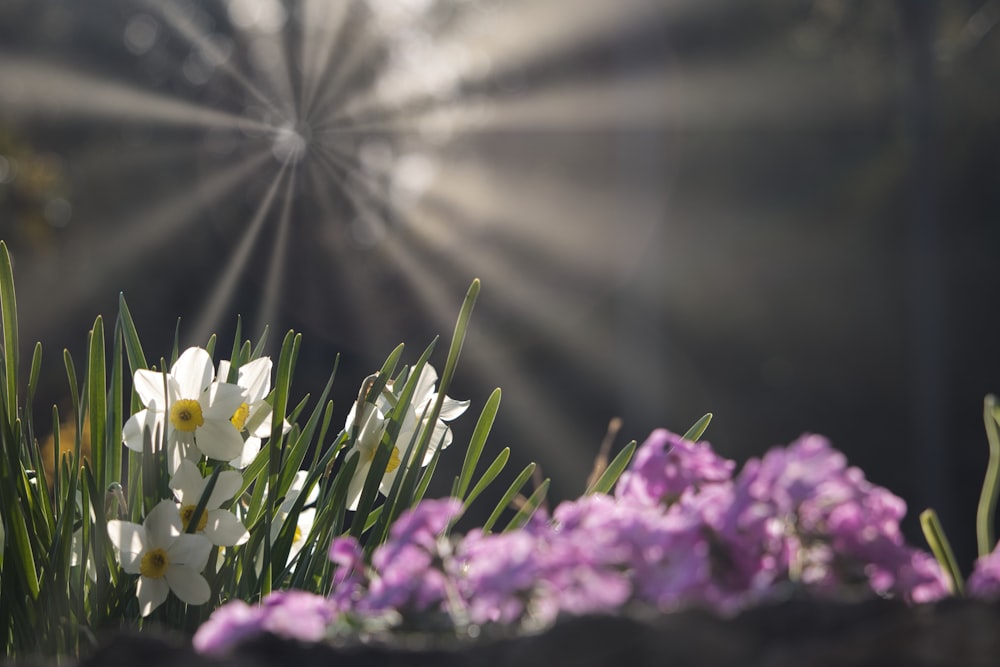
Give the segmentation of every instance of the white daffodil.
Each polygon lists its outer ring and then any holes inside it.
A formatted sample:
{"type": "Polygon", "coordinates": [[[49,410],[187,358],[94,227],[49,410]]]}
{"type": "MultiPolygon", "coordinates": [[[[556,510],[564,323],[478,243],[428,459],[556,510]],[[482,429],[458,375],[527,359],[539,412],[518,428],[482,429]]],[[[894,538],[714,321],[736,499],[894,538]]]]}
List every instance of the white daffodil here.
{"type": "Polygon", "coordinates": [[[165,425],[170,473],[177,470],[182,459],[198,458],[202,454],[213,459],[228,461],[240,455],[243,448],[243,438],[230,420],[243,401],[243,390],[236,385],[223,382],[216,382],[211,357],[204,349],[193,347],[182,353],[166,375],[166,381],[163,373],[141,369],[135,372],[133,385],[145,408],[130,417],[123,428],[123,439],[126,447],[142,452],[143,430],[148,428],[152,434],[165,425]]]}
{"type": "MultiPolygon", "coordinates": [[[[308,471],[299,471],[295,475],[284,500],[281,504],[272,520],[270,539],[272,544],[275,542],[296,501],[301,494],[308,474],[308,471]]],[[[308,535],[311,531],[315,518],[316,510],[312,507],[308,507],[299,513],[286,564],[294,559],[304,546],[308,535]]],[[[317,487],[313,486],[305,501],[304,506],[312,505],[318,499],[319,491],[317,487]]],[[[263,543],[258,551],[255,562],[257,574],[261,573],[263,557],[263,543]]]]}
{"type": "MultiPolygon", "coordinates": [[[[273,408],[265,399],[270,391],[272,363],[270,357],[261,357],[243,365],[238,369],[236,383],[244,392],[243,401],[234,412],[230,420],[239,432],[248,434],[244,442],[241,454],[230,461],[231,466],[242,469],[249,465],[259,453],[262,439],[271,436],[273,408]]],[[[219,367],[219,378],[224,381],[229,375],[230,362],[222,360],[219,367]]],[[[287,433],[290,429],[290,424],[283,420],[281,433],[287,433]]]]}
{"type": "Polygon", "coordinates": [[[127,573],[140,575],[136,589],[141,615],[146,616],[165,601],[170,591],[187,604],[201,605],[210,599],[210,588],[202,574],[212,547],[211,542],[203,535],[184,533],[180,515],[174,502],[167,499],[157,504],[146,517],[142,525],[119,520],[110,520],[107,525],[108,534],[117,551],[122,568],[127,573]]]}
{"type": "MultiPolygon", "coordinates": [[[[392,393],[392,387],[387,385],[388,396],[385,391],[373,403],[363,401],[361,426],[356,440],[347,454],[349,458],[356,449],[360,455],[358,465],[348,486],[347,498],[348,508],[355,511],[377,449],[388,423],[387,414],[398,399],[398,394],[392,393]]],[[[417,380],[412,399],[403,416],[399,432],[378,490],[384,495],[388,494],[401,465],[401,455],[414,439],[428,427],[430,419],[424,414],[429,412],[438,395],[435,386],[438,376],[431,364],[425,364],[417,380]]],[[[470,401],[457,401],[445,395],[440,413],[434,424],[429,444],[420,465],[427,466],[438,448],[443,449],[451,444],[453,437],[450,427],[445,423],[459,417],[467,408],[470,401]]],[[[345,431],[350,432],[356,422],[357,402],[352,407],[345,424],[345,431]]]]}
{"type": "MultiPolygon", "coordinates": [[[[202,534],[214,544],[220,546],[233,546],[247,542],[249,534],[244,525],[232,511],[219,508],[223,503],[233,498],[239,491],[242,485],[242,475],[235,471],[223,471],[219,475],[198,522],[195,534],[202,534]]],[[[180,504],[179,511],[183,528],[186,531],[199,501],[208,483],[194,463],[184,459],[168,484],[174,491],[180,504]]]]}

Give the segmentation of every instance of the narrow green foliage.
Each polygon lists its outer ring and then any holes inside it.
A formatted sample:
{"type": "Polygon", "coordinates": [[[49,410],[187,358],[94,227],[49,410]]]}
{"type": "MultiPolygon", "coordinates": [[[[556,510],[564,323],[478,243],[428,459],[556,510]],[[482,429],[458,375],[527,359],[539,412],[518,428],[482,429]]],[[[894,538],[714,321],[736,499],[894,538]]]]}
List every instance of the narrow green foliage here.
{"type": "Polygon", "coordinates": [[[985,556],[992,552],[996,544],[994,532],[994,519],[997,502],[1000,491],[1000,431],[998,431],[997,408],[997,398],[992,394],[986,396],[984,400],[984,420],[989,448],[989,455],[985,477],[977,510],[976,526],[978,549],[979,556],[985,556]]]}
{"type": "Polygon", "coordinates": [[[514,480],[508,488],[497,504],[482,528],[483,532],[487,533],[491,532],[493,526],[499,519],[502,513],[509,508],[518,494],[531,477],[536,467],[535,463],[529,463],[514,480]]]}
{"type": "MultiPolygon", "coordinates": [[[[469,493],[463,500],[463,511],[468,509],[471,504],[496,478],[504,468],[510,456],[510,451],[509,447],[505,447],[495,458],[469,493]]],[[[506,503],[502,502],[497,506],[501,509],[496,512],[498,513],[511,501],[508,499],[506,503]]],[[[530,464],[527,474],[529,477],[533,469],[535,464],[530,464]]],[[[518,488],[511,495],[511,499],[517,492],[518,488]]]]}
{"type": "Polygon", "coordinates": [[[487,400],[484,406],[469,443],[460,473],[455,482],[452,493],[454,497],[462,498],[468,489],[488,436],[498,411],[501,398],[501,390],[496,387],[487,400]]]}
{"type": "Polygon", "coordinates": [[[88,401],[90,412],[91,454],[98,487],[104,489],[109,481],[107,472],[106,421],[107,410],[106,397],[107,386],[104,331],[102,318],[98,315],[90,335],[90,340],[87,375],[88,379],[88,401]]]}
{"type": "Polygon", "coordinates": [[[18,335],[16,313],[16,302],[12,269],[10,257],[5,242],[0,241],[0,323],[3,329],[3,355],[5,380],[6,414],[8,423],[12,428],[17,415],[18,335]]]}
{"type": "Polygon", "coordinates": [[[128,308],[123,294],[119,295],[119,313],[118,320],[121,326],[121,330],[130,367],[133,374],[135,370],[149,368],[146,361],[133,319],[128,308]]]}
{"type": "Polygon", "coordinates": [[[926,509],[920,515],[920,523],[925,537],[935,557],[948,577],[950,590],[953,595],[962,596],[964,592],[963,578],[950,544],[946,536],[935,511],[931,509],[926,509]]]}
{"type": "Polygon", "coordinates": [[[684,439],[693,442],[698,440],[704,433],[707,429],[713,417],[712,413],[706,413],[693,425],[688,430],[683,436],[684,439]]]}
{"type": "Polygon", "coordinates": [[[550,483],[550,479],[546,478],[518,510],[512,518],[504,530],[506,532],[520,528],[525,525],[545,499],[550,483]]]}
{"type": "Polygon", "coordinates": [[[628,443],[615,457],[591,487],[586,490],[585,495],[589,495],[595,493],[610,493],[617,482],[621,474],[628,465],[631,460],[638,443],[634,440],[628,443]]]}

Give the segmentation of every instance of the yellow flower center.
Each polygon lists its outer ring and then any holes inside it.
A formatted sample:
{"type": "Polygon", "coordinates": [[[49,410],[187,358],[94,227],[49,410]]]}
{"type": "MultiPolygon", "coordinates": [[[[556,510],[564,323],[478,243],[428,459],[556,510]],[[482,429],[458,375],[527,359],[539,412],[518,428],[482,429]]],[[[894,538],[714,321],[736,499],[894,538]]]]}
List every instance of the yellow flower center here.
{"type": "Polygon", "coordinates": [[[142,557],[140,567],[140,572],[142,576],[155,579],[162,578],[165,574],[169,565],[169,559],[164,549],[160,548],[156,548],[146,552],[142,557]]]}
{"type": "MultiPolygon", "coordinates": [[[[401,462],[398,448],[394,446],[390,454],[390,458],[387,464],[385,472],[386,473],[392,472],[398,468],[401,462]]],[[[377,448],[373,448],[365,454],[364,459],[367,462],[372,462],[377,448]]]]}
{"type": "Polygon", "coordinates": [[[301,541],[302,537],[302,532],[300,527],[296,526],[293,537],[293,543],[297,543],[301,541]]]}
{"type": "Polygon", "coordinates": [[[194,431],[205,423],[201,407],[198,401],[190,399],[180,399],[171,405],[170,410],[170,420],[172,425],[178,430],[189,433],[194,431]]]}
{"type": "MultiPolygon", "coordinates": [[[[184,505],[180,510],[180,514],[185,532],[187,531],[196,509],[196,505],[184,505]]],[[[199,532],[204,530],[207,524],[207,511],[203,511],[198,521],[196,532],[199,532]]]]}
{"type": "Polygon", "coordinates": [[[230,422],[236,427],[237,431],[243,431],[250,413],[249,406],[246,402],[243,402],[236,410],[232,416],[230,422]]]}

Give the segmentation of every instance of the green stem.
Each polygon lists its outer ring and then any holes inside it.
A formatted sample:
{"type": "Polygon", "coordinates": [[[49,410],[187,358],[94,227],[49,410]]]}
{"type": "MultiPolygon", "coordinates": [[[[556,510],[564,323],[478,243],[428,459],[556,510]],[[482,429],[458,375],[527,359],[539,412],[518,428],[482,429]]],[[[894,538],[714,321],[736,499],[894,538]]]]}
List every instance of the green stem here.
{"type": "Polygon", "coordinates": [[[935,557],[949,578],[950,588],[953,595],[964,596],[964,590],[963,579],[949,542],[945,534],[935,511],[931,509],[926,509],[920,515],[920,523],[925,537],[935,557]]]}
{"type": "Polygon", "coordinates": [[[996,397],[991,394],[984,398],[984,419],[989,447],[989,456],[987,469],[978,506],[976,526],[978,549],[979,556],[984,556],[992,552],[995,545],[994,526],[994,518],[1000,484],[1000,434],[994,412],[996,408],[996,397]]]}

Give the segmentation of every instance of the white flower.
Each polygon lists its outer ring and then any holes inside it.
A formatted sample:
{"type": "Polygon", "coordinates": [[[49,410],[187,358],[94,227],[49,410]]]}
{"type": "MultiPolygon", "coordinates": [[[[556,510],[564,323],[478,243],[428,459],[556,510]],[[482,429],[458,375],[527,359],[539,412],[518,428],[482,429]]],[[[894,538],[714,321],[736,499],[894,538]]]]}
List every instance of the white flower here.
{"type": "MultiPolygon", "coordinates": [[[[242,469],[249,465],[259,453],[262,439],[271,436],[273,408],[265,399],[270,391],[272,363],[270,357],[261,357],[239,367],[236,384],[244,391],[242,402],[233,413],[230,420],[239,432],[247,431],[248,435],[244,443],[241,454],[229,462],[232,466],[242,469]]],[[[223,382],[229,376],[230,362],[222,360],[219,366],[219,377],[223,382]]],[[[290,429],[290,424],[283,420],[281,433],[287,433],[290,429]]]]}
{"type": "MultiPolygon", "coordinates": [[[[377,449],[388,424],[387,415],[399,397],[387,385],[388,397],[384,391],[373,403],[362,400],[362,417],[357,439],[347,453],[348,458],[357,450],[360,455],[359,461],[348,487],[347,508],[356,511],[363,488],[377,449]]],[[[424,412],[429,412],[438,395],[435,389],[438,374],[430,364],[425,364],[417,381],[413,397],[402,418],[400,429],[378,490],[384,495],[388,494],[401,465],[401,457],[412,440],[418,439],[430,422],[424,412]]],[[[470,401],[457,401],[445,395],[440,414],[434,424],[429,444],[420,465],[425,466],[430,462],[438,448],[444,449],[451,444],[453,436],[450,428],[445,422],[455,419],[467,409],[470,401]]],[[[354,403],[345,423],[345,431],[350,433],[355,424],[358,403],[354,403]]]]}
{"type": "MultiPolygon", "coordinates": [[[[249,536],[245,527],[232,511],[220,509],[221,504],[235,497],[242,485],[242,475],[235,471],[223,471],[219,475],[213,490],[201,515],[195,534],[202,534],[214,544],[221,546],[232,546],[246,542],[249,536]]],[[[186,460],[181,462],[179,468],[170,481],[170,487],[174,490],[180,505],[179,512],[185,531],[209,480],[202,477],[201,473],[194,463],[186,460]]]]}
{"type": "MultiPolygon", "coordinates": [[[[308,473],[307,471],[298,471],[295,475],[284,500],[281,504],[272,520],[271,527],[270,542],[274,543],[290,513],[294,504],[302,492],[308,473]]],[[[292,542],[287,559],[285,564],[292,561],[305,545],[306,539],[312,529],[316,512],[315,508],[309,507],[301,511],[298,516],[292,542]]],[[[304,505],[314,504],[318,498],[319,490],[315,485],[308,494],[304,505]]],[[[257,574],[261,573],[263,554],[263,544],[260,545],[255,562],[257,574]]]]}
{"type": "Polygon", "coordinates": [[[171,472],[176,471],[182,459],[198,458],[201,453],[213,459],[228,461],[240,455],[243,448],[243,438],[230,420],[243,401],[243,390],[236,385],[215,381],[211,357],[204,349],[192,347],[181,354],[164,379],[164,373],[141,369],[135,372],[133,385],[145,408],[130,417],[123,428],[123,439],[126,447],[142,452],[143,430],[147,428],[154,435],[157,428],[166,428],[169,468],[171,472]]]}
{"type": "Polygon", "coordinates": [[[157,504],[146,517],[142,525],[118,520],[110,520],[107,525],[109,537],[116,548],[122,568],[127,573],[140,575],[136,589],[141,615],[146,616],[164,602],[170,590],[186,604],[201,605],[210,599],[210,588],[201,573],[205,566],[212,547],[211,542],[202,535],[184,533],[180,515],[174,502],[167,499],[157,504]]]}

